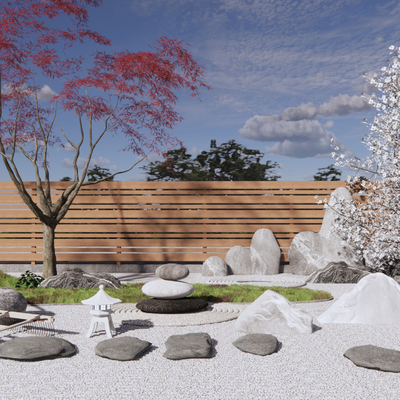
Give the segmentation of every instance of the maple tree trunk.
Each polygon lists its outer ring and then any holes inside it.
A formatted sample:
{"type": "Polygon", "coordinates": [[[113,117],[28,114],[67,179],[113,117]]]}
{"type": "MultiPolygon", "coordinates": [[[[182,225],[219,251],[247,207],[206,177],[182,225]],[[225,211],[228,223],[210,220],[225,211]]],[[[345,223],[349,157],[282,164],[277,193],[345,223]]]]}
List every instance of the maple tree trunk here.
{"type": "Polygon", "coordinates": [[[55,236],[55,228],[47,225],[42,222],[43,234],[43,276],[45,279],[51,276],[57,275],[56,264],[56,256],[54,244],[55,236]]]}

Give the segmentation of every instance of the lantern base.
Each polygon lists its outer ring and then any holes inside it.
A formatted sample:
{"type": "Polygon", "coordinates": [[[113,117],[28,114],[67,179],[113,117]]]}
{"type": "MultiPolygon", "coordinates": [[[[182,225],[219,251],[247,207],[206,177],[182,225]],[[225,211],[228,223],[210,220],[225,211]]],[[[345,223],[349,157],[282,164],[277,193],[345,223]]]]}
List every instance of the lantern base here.
{"type": "Polygon", "coordinates": [[[89,338],[97,329],[97,324],[102,321],[105,325],[105,329],[107,336],[107,337],[111,339],[112,337],[111,331],[116,331],[111,318],[111,315],[107,313],[107,315],[99,316],[93,316],[91,320],[91,324],[88,332],[86,336],[87,337],[89,338]]]}

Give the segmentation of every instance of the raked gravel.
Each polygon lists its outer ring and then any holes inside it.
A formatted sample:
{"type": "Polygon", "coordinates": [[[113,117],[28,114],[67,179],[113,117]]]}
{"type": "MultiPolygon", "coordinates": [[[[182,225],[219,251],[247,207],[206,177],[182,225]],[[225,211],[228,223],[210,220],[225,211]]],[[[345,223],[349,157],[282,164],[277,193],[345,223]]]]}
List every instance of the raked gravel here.
{"type": "MultiPolygon", "coordinates": [[[[0,399],[83,399],[88,400],[121,399],[206,400],[227,399],[231,400],[256,399],[300,399],[305,400],[328,399],[398,399],[400,391],[400,375],[357,367],[342,354],[351,347],[370,344],[400,351],[400,325],[321,324],[316,319],[343,294],[353,289],[355,284],[309,284],[307,288],[328,291],[334,296],[334,301],[294,304],[294,308],[299,308],[311,314],[314,319],[314,331],[312,335],[292,334],[275,334],[280,344],[279,352],[263,357],[242,352],[232,345],[233,341],[244,335],[235,330],[233,321],[201,325],[179,326],[156,326],[148,327],[116,324],[118,336],[131,336],[152,342],[151,349],[135,361],[121,362],[98,357],[94,352],[96,344],[107,339],[103,329],[90,338],[85,338],[90,322],[89,305],[55,305],[29,306],[26,311],[54,315],[57,337],[64,338],[78,347],[78,353],[71,358],[48,360],[36,362],[22,362],[0,359],[0,399]],[[169,336],[192,332],[207,332],[213,340],[214,351],[212,359],[169,360],[163,357],[165,343],[169,336]]],[[[2,332],[1,341],[27,335],[23,333],[15,334],[2,332]]]]}

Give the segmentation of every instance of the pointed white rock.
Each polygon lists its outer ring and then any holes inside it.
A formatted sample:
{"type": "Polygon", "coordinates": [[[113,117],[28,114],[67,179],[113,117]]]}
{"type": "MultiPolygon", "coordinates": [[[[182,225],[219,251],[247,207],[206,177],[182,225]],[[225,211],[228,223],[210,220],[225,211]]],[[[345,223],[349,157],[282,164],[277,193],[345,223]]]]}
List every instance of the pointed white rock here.
{"type": "Polygon", "coordinates": [[[279,268],[281,256],[281,250],[273,232],[269,229],[259,229],[254,234],[252,239],[250,248],[251,268],[251,274],[258,275],[272,275],[279,274],[279,268]]]}
{"type": "Polygon", "coordinates": [[[312,316],[304,311],[292,307],[290,302],[283,296],[271,290],[267,290],[240,314],[235,323],[236,330],[240,332],[251,333],[280,333],[284,334],[289,333],[301,333],[312,334],[312,316]]]}
{"type": "Polygon", "coordinates": [[[400,285],[392,278],[382,273],[373,273],[361,279],[351,292],[344,294],[326,311],[322,315],[318,317],[318,321],[322,323],[352,323],[378,325],[379,324],[400,324],[400,285]]]}

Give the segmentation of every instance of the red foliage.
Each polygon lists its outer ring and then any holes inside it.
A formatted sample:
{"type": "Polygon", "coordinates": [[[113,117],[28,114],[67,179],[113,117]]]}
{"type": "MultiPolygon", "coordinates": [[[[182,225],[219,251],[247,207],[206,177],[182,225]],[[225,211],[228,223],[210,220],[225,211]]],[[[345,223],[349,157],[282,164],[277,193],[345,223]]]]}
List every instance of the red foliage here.
{"type": "Polygon", "coordinates": [[[56,142],[48,141],[54,124],[45,117],[52,114],[52,105],[59,102],[64,110],[92,120],[105,120],[106,131],[123,132],[130,143],[123,151],[131,150],[138,154],[144,154],[143,146],[160,154],[164,145],[174,146],[182,143],[165,132],[165,127],[170,128],[181,120],[170,104],[175,104],[177,98],[172,91],[186,87],[192,91],[191,97],[198,96],[197,85],[210,88],[198,79],[204,71],[177,40],[172,40],[162,37],[155,49],[156,53],[148,52],[132,53],[128,51],[110,54],[98,52],[92,55],[94,59],[93,67],[86,70],[83,76],[78,74],[81,70],[82,58],[63,58],[54,46],[63,41],[65,47],[89,39],[103,45],[110,45],[110,41],[98,33],[87,30],[88,15],[87,6],[101,6],[102,0],[16,0],[2,2],[0,26],[0,63],[1,77],[6,89],[2,94],[1,101],[3,110],[7,104],[9,117],[1,127],[0,144],[9,145],[13,143],[12,137],[15,133],[19,143],[37,138],[51,145],[56,142]],[[40,106],[35,97],[41,87],[35,85],[33,70],[34,66],[47,78],[64,78],[63,88],[50,102],[47,108],[40,106]],[[73,21],[74,29],[65,30],[47,27],[46,22],[64,13],[73,21]],[[152,137],[148,138],[134,129],[139,125],[150,130],[152,137]],[[88,96],[88,90],[95,92],[101,91],[102,96],[88,96]],[[183,78],[179,73],[179,68],[185,73],[183,78]],[[149,101],[143,100],[148,95],[149,101]]]}

